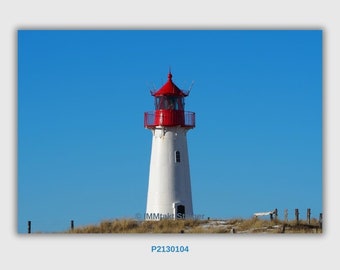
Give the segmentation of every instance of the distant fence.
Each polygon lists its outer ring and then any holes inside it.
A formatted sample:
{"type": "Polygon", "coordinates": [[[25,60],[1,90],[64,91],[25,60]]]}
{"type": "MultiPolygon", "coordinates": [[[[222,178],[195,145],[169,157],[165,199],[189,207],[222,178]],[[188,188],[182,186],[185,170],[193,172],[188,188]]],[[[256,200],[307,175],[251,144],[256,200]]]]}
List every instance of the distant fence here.
{"type": "MultiPolygon", "coordinates": [[[[273,218],[277,219],[278,215],[278,211],[276,207],[273,211],[262,212],[254,213],[253,216],[256,217],[263,216],[267,216],[269,215],[271,220],[275,219],[273,218]]],[[[306,221],[309,225],[311,221],[311,209],[309,208],[307,208],[306,215],[306,221]]],[[[298,224],[300,222],[299,215],[299,209],[295,209],[295,222],[298,224]]],[[[287,222],[288,222],[288,209],[285,209],[284,212],[284,221],[287,222]]],[[[319,215],[319,225],[322,230],[322,221],[323,217],[321,212],[319,215]]]]}
{"type": "MultiPolygon", "coordinates": [[[[32,225],[32,221],[29,220],[27,223],[27,228],[28,234],[32,234],[31,233],[32,229],[31,231],[32,225]]],[[[70,223],[70,230],[74,231],[72,230],[74,230],[74,220],[71,220],[70,223]]]]}

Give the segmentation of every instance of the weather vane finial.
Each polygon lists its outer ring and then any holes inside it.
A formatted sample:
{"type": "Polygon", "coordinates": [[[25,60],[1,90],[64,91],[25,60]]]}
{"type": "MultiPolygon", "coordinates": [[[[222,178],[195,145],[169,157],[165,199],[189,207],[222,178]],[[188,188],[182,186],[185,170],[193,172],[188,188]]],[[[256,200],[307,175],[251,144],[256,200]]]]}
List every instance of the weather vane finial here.
{"type": "Polygon", "coordinates": [[[168,77],[170,80],[172,78],[171,67],[172,66],[169,66],[169,70],[168,77]]]}

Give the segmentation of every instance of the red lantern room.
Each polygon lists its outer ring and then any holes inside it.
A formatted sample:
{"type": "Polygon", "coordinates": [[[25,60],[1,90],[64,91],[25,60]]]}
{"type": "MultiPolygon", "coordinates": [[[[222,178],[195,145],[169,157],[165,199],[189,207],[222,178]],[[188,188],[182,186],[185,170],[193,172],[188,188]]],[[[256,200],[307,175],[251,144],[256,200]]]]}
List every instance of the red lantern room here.
{"type": "Polygon", "coordinates": [[[172,81],[172,75],[169,71],[168,77],[168,81],[157,91],[151,93],[155,98],[155,111],[149,112],[144,112],[144,126],[147,128],[154,128],[157,126],[179,126],[190,129],[195,127],[195,113],[185,111],[185,103],[184,99],[188,96],[189,92],[180,90],[172,81]]]}

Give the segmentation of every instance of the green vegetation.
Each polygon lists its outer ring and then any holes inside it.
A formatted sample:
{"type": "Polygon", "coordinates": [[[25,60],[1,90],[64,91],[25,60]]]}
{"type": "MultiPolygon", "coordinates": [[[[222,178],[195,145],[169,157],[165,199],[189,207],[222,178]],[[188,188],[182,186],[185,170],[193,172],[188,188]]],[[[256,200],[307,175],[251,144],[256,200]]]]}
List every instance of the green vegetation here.
{"type": "Polygon", "coordinates": [[[66,233],[322,233],[319,223],[316,219],[312,219],[308,225],[306,221],[295,222],[297,221],[290,221],[286,222],[279,220],[265,220],[258,218],[252,218],[248,219],[213,220],[171,220],[149,221],[140,221],[132,219],[125,219],[107,220],[103,221],[98,225],[92,225],[80,227],[76,227],[65,232],[66,233]]]}

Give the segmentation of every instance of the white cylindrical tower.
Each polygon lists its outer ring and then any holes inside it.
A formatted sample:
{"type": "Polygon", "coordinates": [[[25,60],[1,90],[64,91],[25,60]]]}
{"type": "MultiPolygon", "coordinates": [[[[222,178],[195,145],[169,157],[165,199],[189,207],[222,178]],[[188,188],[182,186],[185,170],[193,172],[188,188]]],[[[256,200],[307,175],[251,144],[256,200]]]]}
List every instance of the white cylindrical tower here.
{"type": "Polygon", "coordinates": [[[195,113],[184,111],[184,99],[189,93],[181,90],[172,82],[172,74],[169,73],[167,83],[157,91],[151,93],[155,98],[155,111],[144,113],[144,126],[152,131],[152,146],[149,176],[149,181],[145,219],[148,220],[173,219],[193,218],[193,212],[191,188],[189,162],[187,142],[187,131],[195,127],[195,113]]]}

